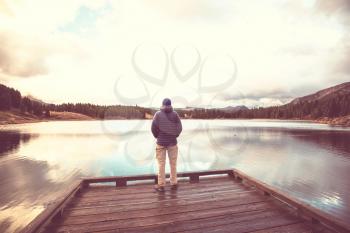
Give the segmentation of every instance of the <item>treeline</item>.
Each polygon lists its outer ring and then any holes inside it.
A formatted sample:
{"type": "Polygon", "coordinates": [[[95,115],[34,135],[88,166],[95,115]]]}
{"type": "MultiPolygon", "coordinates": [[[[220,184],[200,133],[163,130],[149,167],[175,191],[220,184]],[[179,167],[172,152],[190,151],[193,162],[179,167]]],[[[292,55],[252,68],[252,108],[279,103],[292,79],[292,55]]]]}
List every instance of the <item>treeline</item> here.
{"type": "Polygon", "coordinates": [[[0,84],[0,110],[8,110],[12,108],[20,108],[21,104],[22,97],[20,92],[12,88],[9,88],[5,86],[0,84]]]}
{"type": "Polygon", "coordinates": [[[155,112],[150,109],[137,106],[130,106],[116,105],[104,106],[91,104],[81,103],[74,104],[70,103],[61,104],[57,105],[51,104],[48,105],[48,109],[51,111],[63,112],[66,111],[78,113],[86,115],[94,118],[103,119],[113,119],[117,118],[134,119],[144,119],[146,116],[146,114],[152,114],[155,112]]]}
{"type": "Polygon", "coordinates": [[[350,94],[335,94],[328,98],[312,101],[307,101],[296,103],[290,103],[285,105],[263,108],[257,108],[245,110],[241,110],[231,114],[229,118],[245,118],[250,119],[254,118],[277,119],[316,119],[324,117],[328,117],[332,118],[350,115],[350,94]]]}
{"type": "Polygon", "coordinates": [[[194,109],[189,110],[187,109],[176,109],[177,112],[181,118],[201,119],[206,119],[225,118],[234,118],[234,115],[236,115],[232,112],[225,111],[221,109],[214,109],[216,108],[210,109],[200,108],[196,108],[194,109]]]}
{"type": "Polygon", "coordinates": [[[81,103],[74,104],[70,103],[60,104],[57,105],[53,104],[47,104],[27,97],[23,97],[19,91],[12,88],[7,87],[4,85],[0,84],[0,111],[4,111],[14,109],[19,109],[23,113],[29,113],[34,114],[38,116],[50,117],[50,111],[65,112],[71,112],[83,114],[94,118],[103,119],[123,118],[128,119],[141,119],[145,118],[146,114],[154,115],[154,110],[137,106],[125,106],[121,105],[105,106],[91,104],[81,103]]]}
{"type": "Polygon", "coordinates": [[[19,91],[12,88],[7,87],[4,85],[0,84],[0,110],[5,111],[3,110],[20,109],[22,113],[26,112],[31,113],[40,116],[45,113],[49,113],[48,112],[44,105],[39,102],[30,100],[28,97],[22,97],[21,93],[19,91]]]}
{"type": "Polygon", "coordinates": [[[350,93],[339,93],[320,100],[310,101],[305,101],[297,103],[291,103],[283,105],[263,108],[262,107],[250,109],[242,109],[235,111],[225,111],[221,109],[196,109],[190,110],[182,109],[176,110],[182,118],[204,119],[215,119],[213,118],[233,119],[237,118],[250,119],[258,118],[263,119],[316,119],[324,117],[328,117],[332,118],[350,115],[350,93]]]}
{"type": "MultiPolygon", "coordinates": [[[[291,103],[284,105],[264,108],[240,109],[233,111],[226,111],[222,109],[206,109],[202,108],[188,109],[176,109],[181,118],[206,119],[225,118],[223,119],[242,118],[250,119],[254,118],[277,119],[315,119],[323,117],[337,117],[350,115],[350,94],[347,92],[339,92],[320,100],[308,101],[303,101],[296,103],[291,103]]],[[[50,116],[50,111],[65,112],[73,112],[83,114],[98,119],[113,119],[117,118],[134,119],[143,119],[154,114],[156,110],[154,109],[137,106],[125,106],[121,105],[105,106],[82,103],[73,104],[71,103],[55,105],[56,104],[46,104],[26,97],[22,97],[20,92],[14,89],[0,84],[0,110],[20,109],[21,112],[26,112],[34,114],[38,116],[50,116]]]]}

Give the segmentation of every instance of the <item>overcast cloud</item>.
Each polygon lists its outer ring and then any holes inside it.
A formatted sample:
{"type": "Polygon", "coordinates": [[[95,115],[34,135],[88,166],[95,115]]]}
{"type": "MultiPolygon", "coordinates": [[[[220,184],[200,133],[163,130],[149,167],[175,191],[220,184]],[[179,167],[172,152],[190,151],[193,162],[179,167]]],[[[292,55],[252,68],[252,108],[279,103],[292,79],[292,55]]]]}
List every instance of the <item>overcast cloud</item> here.
{"type": "Polygon", "coordinates": [[[207,106],[212,104],[220,106],[232,105],[263,106],[282,104],[293,98],[350,80],[350,1],[346,0],[249,0],[225,1],[206,0],[168,1],[132,1],[84,0],[70,1],[46,0],[22,1],[0,0],[0,81],[47,102],[59,103],[66,102],[90,102],[100,104],[124,104],[125,99],[140,99],[139,105],[150,106],[158,106],[161,99],[166,95],[176,98],[180,96],[184,105],[198,105],[207,106]],[[136,48],[140,48],[134,59],[143,73],[155,79],[162,79],[166,71],[165,82],[150,82],[136,70],[132,58],[136,48]],[[233,73],[230,56],[236,64],[237,74],[230,83],[233,73]],[[179,74],[185,75],[189,77],[179,78],[179,74]],[[204,93],[199,90],[212,90],[204,93]],[[237,89],[240,94],[235,95],[237,89]]]}

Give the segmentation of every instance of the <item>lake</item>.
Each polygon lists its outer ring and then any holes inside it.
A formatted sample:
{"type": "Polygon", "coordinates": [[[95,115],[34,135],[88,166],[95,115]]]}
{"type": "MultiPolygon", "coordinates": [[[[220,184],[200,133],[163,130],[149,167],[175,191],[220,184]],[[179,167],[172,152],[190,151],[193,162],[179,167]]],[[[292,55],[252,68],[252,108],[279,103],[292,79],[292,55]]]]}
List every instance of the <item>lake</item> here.
{"type": "MultiPolygon", "coordinates": [[[[189,171],[236,168],[299,199],[333,215],[346,222],[350,222],[350,129],[300,121],[258,120],[183,120],[183,132],[179,139],[178,171],[189,171]]],[[[99,176],[130,175],[156,173],[155,152],[155,140],[150,131],[151,120],[110,120],[106,121],[66,121],[34,123],[0,126],[0,232],[16,232],[29,222],[47,206],[51,204],[72,181],[82,176],[99,176]]]]}

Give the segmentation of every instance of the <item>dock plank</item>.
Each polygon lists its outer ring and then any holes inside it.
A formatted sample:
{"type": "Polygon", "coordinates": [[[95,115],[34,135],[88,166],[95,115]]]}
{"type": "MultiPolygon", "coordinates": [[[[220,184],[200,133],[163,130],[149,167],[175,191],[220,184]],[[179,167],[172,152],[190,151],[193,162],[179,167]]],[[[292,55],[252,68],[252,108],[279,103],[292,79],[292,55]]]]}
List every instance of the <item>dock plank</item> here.
{"type": "MultiPolygon", "coordinates": [[[[105,196],[113,195],[117,195],[120,196],[133,194],[137,193],[139,194],[144,193],[148,193],[152,185],[148,184],[149,185],[139,185],[135,187],[131,186],[123,187],[116,187],[112,186],[106,187],[93,187],[93,191],[90,191],[91,188],[89,188],[89,191],[83,193],[81,197],[92,197],[99,196],[102,194],[105,196]]],[[[187,182],[179,182],[179,187],[183,190],[192,190],[194,186],[195,188],[199,190],[199,189],[214,188],[220,188],[227,187],[227,186],[240,188],[242,186],[233,181],[228,179],[224,179],[224,180],[217,182],[216,181],[195,183],[195,184],[187,182]]]]}
{"type": "Polygon", "coordinates": [[[258,197],[250,197],[242,199],[232,199],[204,201],[195,203],[191,203],[183,205],[174,204],[169,206],[170,205],[159,205],[154,208],[142,209],[131,210],[125,209],[122,211],[118,210],[116,211],[112,211],[109,209],[107,213],[81,214],[83,215],[73,216],[68,213],[64,218],[64,223],[69,225],[70,224],[74,224],[85,223],[91,221],[95,222],[102,221],[111,220],[109,219],[117,220],[122,219],[143,218],[149,216],[154,216],[167,215],[175,213],[184,213],[196,211],[205,211],[214,208],[234,207],[239,205],[243,205],[262,202],[265,201],[258,197]]]}
{"type": "MultiPolygon", "coordinates": [[[[165,224],[156,226],[146,227],[133,228],[123,229],[123,232],[130,233],[134,233],[141,232],[148,233],[177,232],[192,231],[194,230],[205,229],[209,227],[213,227],[231,223],[232,224],[244,223],[245,224],[251,221],[263,221],[280,216],[284,214],[279,211],[273,210],[258,210],[256,211],[251,211],[232,214],[227,214],[209,217],[210,218],[195,219],[187,220],[179,222],[175,222],[172,224],[165,224]]],[[[112,231],[100,231],[106,233],[112,231]]]]}
{"type": "MultiPolygon", "coordinates": [[[[119,201],[126,200],[130,199],[130,195],[132,195],[134,201],[135,200],[151,198],[153,199],[155,197],[156,191],[151,188],[146,192],[142,193],[134,192],[127,195],[102,195],[91,197],[85,197],[80,199],[78,203],[84,204],[82,203],[99,202],[104,202],[115,201],[115,200],[119,201]]],[[[209,187],[201,188],[193,190],[194,189],[184,190],[182,189],[177,192],[166,192],[162,195],[165,197],[177,196],[178,197],[184,197],[190,195],[190,196],[195,195],[199,195],[207,193],[223,193],[238,192],[242,191],[242,187],[236,187],[229,185],[221,187],[209,187]]],[[[247,190],[249,189],[245,189],[243,190],[247,190]]]]}
{"type": "MultiPolygon", "coordinates": [[[[282,226],[275,227],[254,231],[250,233],[275,233],[286,232],[295,233],[293,232],[302,233],[310,233],[315,232],[307,223],[303,222],[297,222],[299,223],[295,223],[282,226]]],[[[319,231],[318,233],[320,233],[319,231]]]]}
{"type": "MultiPolygon", "coordinates": [[[[182,199],[207,198],[205,197],[219,197],[228,195],[232,196],[238,195],[243,193],[256,192],[253,190],[222,190],[215,192],[203,192],[188,194],[175,193],[169,194],[160,195],[154,192],[153,195],[140,198],[133,199],[133,202],[129,204],[131,204],[153,202],[157,202],[161,203],[163,201],[175,199],[177,200],[182,199]]],[[[115,205],[119,203],[123,204],[131,198],[124,198],[119,200],[117,199],[105,200],[107,199],[101,200],[87,201],[79,200],[72,202],[72,206],[77,207],[83,207],[102,206],[115,205]]]]}
{"type": "Polygon", "coordinates": [[[201,198],[179,199],[163,200],[159,202],[155,201],[156,202],[137,203],[127,204],[126,203],[118,205],[101,206],[88,208],[71,208],[67,214],[67,215],[72,216],[77,216],[93,214],[111,213],[116,211],[121,212],[125,212],[137,210],[152,209],[157,209],[161,204],[164,208],[169,207],[175,206],[180,209],[183,206],[197,204],[203,204],[207,203],[209,204],[218,201],[236,201],[242,203],[241,199],[245,199],[245,201],[257,200],[261,200],[261,196],[260,198],[259,195],[252,195],[249,193],[242,193],[231,197],[226,195],[220,198],[217,194],[215,197],[211,196],[208,198],[201,198]]]}
{"type": "Polygon", "coordinates": [[[245,232],[265,233],[286,232],[333,232],[322,227],[315,231],[314,227],[303,219],[295,215],[270,195],[263,195],[253,187],[248,187],[227,176],[221,177],[201,178],[199,183],[191,183],[187,181],[181,181],[178,191],[171,191],[168,187],[165,193],[156,193],[153,189],[153,183],[129,185],[125,187],[103,186],[91,186],[84,189],[65,209],[62,217],[54,221],[46,228],[46,232],[105,232],[147,233],[154,232],[245,232]]]}
{"type": "Polygon", "coordinates": [[[206,211],[198,211],[182,213],[177,213],[166,215],[160,215],[150,216],[143,218],[119,219],[119,220],[111,218],[104,219],[104,221],[100,221],[91,223],[87,223],[68,225],[59,224],[58,232],[63,231],[69,231],[71,232],[87,230],[90,232],[105,230],[121,229],[125,229],[139,227],[152,226],[168,224],[173,224],[174,222],[178,222],[185,221],[202,218],[208,218],[219,215],[223,215],[246,212],[258,210],[264,210],[273,209],[272,203],[262,202],[256,203],[249,203],[251,204],[236,206],[234,209],[232,206],[228,206],[221,208],[210,209],[206,209],[206,211]]]}

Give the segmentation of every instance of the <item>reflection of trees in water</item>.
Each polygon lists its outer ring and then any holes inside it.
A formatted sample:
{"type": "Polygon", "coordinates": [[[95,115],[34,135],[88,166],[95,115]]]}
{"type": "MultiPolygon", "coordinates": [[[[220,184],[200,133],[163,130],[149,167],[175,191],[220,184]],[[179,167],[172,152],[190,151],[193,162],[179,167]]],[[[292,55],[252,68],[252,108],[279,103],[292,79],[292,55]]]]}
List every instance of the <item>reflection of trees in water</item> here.
{"type": "MultiPolygon", "coordinates": [[[[287,135],[297,142],[296,145],[303,144],[313,149],[309,155],[312,156],[303,156],[294,163],[294,169],[299,174],[295,176],[293,182],[279,182],[283,189],[293,193],[293,195],[314,206],[330,213],[345,222],[349,219],[350,213],[350,200],[349,192],[350,184],[348,176],[350,153],[350,131],[314,130],[301,130],[287,130],[287,135]]],[[[283,174],[282,170],[277,174],[283,174]]],[[[293,163],[289,163],[290,168],[293,163]]]]}
{"type": "Polygon", "coordinates": [[[350,156],[350,132],[344,131],[328,131],[308,130],[292,130],[287,133],[294,138],[309,143],[316,144],[316,146],[320,146],[325,149],[331,151],[338,151],[340,155],[348,157],[350,156]]]}
{"type": "MultiPolygon", "coordinates": [[[[336,156],[341,156],[348,159],[350,156],[350,131],[320,130],[296,129],[265,127],[238,127],[232,130],[228,127],[225,129],[215,129],[211,132],[215,143],[213,149],[219,159],[215,161],[216,163],[211,165],[210,169],[222,168],[226,168],[229,162],[233,167],[236,162],[247,159],[247,156],[253,154],[260,154],[269,158],[268,153],[274,154],[274,151],[281,151],[281,153],[288,153],[288,151],[283,151],[286,149],[286,145],[294,145],[297,147],[293,151],[297,151],[302,148],[302,144],[312,146],[309,148],[319,148],[319,150],[324,150],[336,156]]],[[[308,161],[304,161],[306,164],[308,161]]]]}
{"type": "Polygon", "coordinates": [[[10,159],[1,159],[1,156],[16,152],[23,144],[27,143],[40,135],[21,133],[18,131],[0,131],[0,205],[0,209],[7,210],[7,213],[14,213],[7,217],[0,219],[0,232],[3,232],[7,229],[21,227],[23,225],[17,226],[16,217],[23,214],[25,216],[31,213],[33,207],[38,206],[45,206],[53,201],[76,179],[82,175],[77,170],[73,170],[68,174],[63,172],[60,178],[61,166],[53,166],[45,161],[32,160],[25,157],[17,156],[10,157],[10,159]],[[52,179],[49,174],[55,174],[58,178],[52,179]],[[21,213],[16,213],[19,206],[23,206],[20,209],[21,213]]]}
{"type": "Polygon", "coordinates": [[[277,139],[279,138],[286,142],[285,137],[291,137],[306,143],[311,143],[317,146],[330,151],[334,150],[339,151],[341,155],[348,156],[350,155],[350,131],[320,130],[290,129],[282,128],[264,128],[258,127],[256,128],[235,129],[235,134],[230,137],[232,138],[218,137],[217,136],[216,140],[224,144],[228,144],[231,139],[231,142],[244,141],[245,146],[254,145],[258,144],[263,145],[266,143],[277,143],[277,139]],[[240,138],[245,134],[247,134],[244,139],[240,138]],[[248,132],[239,132],[244,130],[248,132]]]}
{"type": "Polygon", "coordinates": [[[21,133],[17,131],[0,131],[0,156],[7,154],[14,151],[19,148],[20,144],[26,143],[30,140],[34,138],[38,137],[38,135],[26,134],[21,133]]]}

